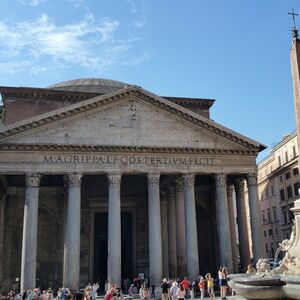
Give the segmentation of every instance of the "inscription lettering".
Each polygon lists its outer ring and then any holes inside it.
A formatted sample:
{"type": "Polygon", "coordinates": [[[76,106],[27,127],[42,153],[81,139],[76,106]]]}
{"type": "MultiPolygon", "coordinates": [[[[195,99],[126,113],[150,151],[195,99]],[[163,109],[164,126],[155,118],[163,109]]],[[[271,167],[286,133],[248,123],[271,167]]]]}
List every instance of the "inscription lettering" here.
{"type": "Polygon", "coordinates": [[[159,166],[164,165],[214,165],[214,158],[194,157],[163,157],[145,156],[123,155],[67,155],[63,154],[61,155],[45,155],[43,159],[43,163],[48,164],[91,164],[112,165],[116,164],[131,165],[155,165],[159,166]]]}

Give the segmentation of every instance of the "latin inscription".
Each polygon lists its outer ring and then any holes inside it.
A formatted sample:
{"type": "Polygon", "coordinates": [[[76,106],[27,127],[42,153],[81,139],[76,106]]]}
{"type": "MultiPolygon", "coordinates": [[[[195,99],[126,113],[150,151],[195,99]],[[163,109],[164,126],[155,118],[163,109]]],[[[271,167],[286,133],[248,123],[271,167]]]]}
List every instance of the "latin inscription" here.
{"type": "Polygon", "coordinates": [[[49,164],[89,164],[112,165],[116,164],[131,165],[155,165],[159,166],[164,165],[213,165],[214,163],[213,158],[195,157],[159,157],[153,156],[115,155],[45,155],[43,161],[44,163],[49,164]]]}

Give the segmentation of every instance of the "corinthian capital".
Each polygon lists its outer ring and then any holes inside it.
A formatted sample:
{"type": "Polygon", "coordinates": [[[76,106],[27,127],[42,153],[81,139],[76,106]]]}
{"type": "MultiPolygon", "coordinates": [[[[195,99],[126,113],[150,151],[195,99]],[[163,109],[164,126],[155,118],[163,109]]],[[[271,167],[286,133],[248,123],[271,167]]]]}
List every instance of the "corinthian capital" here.
{"type": "Polygon", "coordinates": [[[28,175],[27,173],[25,178],[26,186],[27,187],[38,187],[40,185],[40,181],[41,175],[30,173],[28,175]]]}
{"type": "Polygon", "coordinates": [[[234,183],[235,189],[236,187],[236,190],[244,191],[244,185],[245,187],[244,178],[238,178],[236,179],[235,179],[234,183]]]}
{"type": "Polygon", "coordinates": [[[75,187],[80,186],[82,177],[82,174],[74,173],[70,174],[67,175],[68,183],[69,187],[75,187]]]}
{"type": "Polygon", "coordinates": [[[120,186],[121,180],[122,175],[120,174],[108,174],[108,181],[109,187],[116,187],[120,186]]]}
{"type": "Polygon", "coordinates": [[[216,187],[224,187],[226,184],[226,175],[224,174],[216,174],[215,177],[215,181],[216,187]]]}
{"type": "Polygon", "coordinates": [[[248,174],[246,179],[247,181],[248,186],[257,185],[257,175],[254,173],[250,174],[248,174]]]}
{"type": "Polygon", "coordinates": [[[184,181],[182,176],[177,177],[174,181],[175,185],[175,191],[178,192],[182,192],[184,189],[184,181]]]}
{"type": "Polygon", "coordinates": [[[148,185],[153,186],[159,185],[160,175],[159,173],[148,173],[148,185]]]}
{"type": "Polygon", "coordinates": [[[195,180],[195,175],[193,174],[186,174],[183,176],[184,180],[184,186],[186,186],[190,187],[194,186],[195,180]]]}

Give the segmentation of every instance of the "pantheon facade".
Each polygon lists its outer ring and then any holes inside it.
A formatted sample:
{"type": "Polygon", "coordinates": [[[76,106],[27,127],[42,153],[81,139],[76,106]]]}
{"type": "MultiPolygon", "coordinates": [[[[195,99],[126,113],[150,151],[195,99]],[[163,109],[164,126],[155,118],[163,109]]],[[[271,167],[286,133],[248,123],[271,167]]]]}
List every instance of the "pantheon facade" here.
{"type": "Polygon", "coordinates": [[[245,206],[244,190],[248,190],[251,225],[252,252],[255,260],[264,255],[260,210],[258,200],[256,175],[257,171],[256,156],[265,146],[210,119],[210,108],[215,101],[210,99],[158,96],[140,87],[112,80],[98,79],[80,79],[63,82],[46,88],[16,87],[0,87],[3,104],[0,137],[0,287],[5,292],[19,282],[21,289],[39,286],[43,288],[63,286],[76,289],[89,282],[100,281],[101,285],[106,281],[120,283],[122,279],[143,276],[158,285],[163,277],[176,278],[186,276],[197,279],[198,275],[216,271],[220,265],[227,266],[230,272],[238,271],[238,256],[242,270],[250,261],[250,255],[245,206]]]}

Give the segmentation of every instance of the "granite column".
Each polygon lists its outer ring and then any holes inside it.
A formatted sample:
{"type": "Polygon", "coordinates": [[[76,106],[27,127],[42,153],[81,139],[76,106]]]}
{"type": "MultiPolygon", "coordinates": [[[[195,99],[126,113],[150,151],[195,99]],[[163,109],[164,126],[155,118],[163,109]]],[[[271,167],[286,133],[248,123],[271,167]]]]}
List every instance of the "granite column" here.
{"type": "Polygon", "coordinates": [[[234,182],[236,193],[237,214],[237,218],[239,237],[240,260],[241,264],[241,272],[246,272],[247,268],[251,261],[250,260],[250,250],[248,234],[247,219],[246,206],[244,194],[244,179],[240,178],[234,182]]]}
{"type": "Polygon", "coordinates": [[[162,279],[162,248],[161,225],[160,198],[160,174],[154,173],[148,173],[148,208],[149,230],[149,256],[150,282],[154,282],[155,286],[159,286],[162,279]]]}
{"type": "Polygon", "coordinates": [[[81,181],[82,175],[74,173],[75,174],[68,174],[68,196],[67,203],[66,222],[65,227],[64,250],[64,261],[63,284],[64,286],[70,288],[78,290],[79,286],[80,262],[80,236],[81,214],[81,181]]]}
{"type": "Polygon", "coordinates": [[[228,267],[228,272],[231,273],[233,272],[233,263],[232,252],[231,237],[229,216],[228,209],[226,178],[225,174],[215,174],[216,194],[216,202],[217,222],[218,226],[219,248],[219,254],[220,262],[219,260],[220,265],[228,267]]]}
{"type": "Polygon", "coordinates": [[[25,202],[24,211],[23,228],[22,247],[21,270],[21,276],[20,287],[21,291],[25,289],[32,289],[36,287],[36,270],[37,248],[37,240],[38,218],[38,207],[39,193],[40,175],[34,174],[26,174],[25,180],[26,184],[25,193],[25,202]]]}
{"type": "Polygon", "coordinates": [[[121,287],[121,197],[120,193],[121,185],[121,174],[109,174],[108,177],[109,194],[108,197],[108,252],[107,273],[108,283],[114,283],[121,287]]]}
{"type": "Polygon", "coordinates": [[[186,241],[187,259],[187,272],[188,278],[192,278],[196,280],[199,274],[199,268],[198,245],[197,225],[196,216],[195,193],[194,185],[195,179],[194,174],[185,174],[184,177],[184,196],[185,218],[186,241]]]}
{"type": "Polygon", "coordinates": [[[264,245],[264,241],[262,227],[261,211],[258,196],[257,182],[257,178],[256,174],[248,174],[247,176],[248,194],[249,202],[250,218],[251,230],[253,250],[254,261],[255,265],[259,258],[265,258],[264,245]]]}

